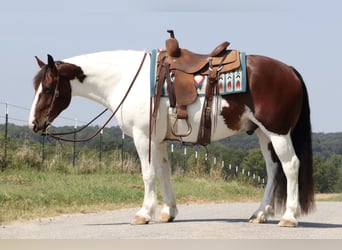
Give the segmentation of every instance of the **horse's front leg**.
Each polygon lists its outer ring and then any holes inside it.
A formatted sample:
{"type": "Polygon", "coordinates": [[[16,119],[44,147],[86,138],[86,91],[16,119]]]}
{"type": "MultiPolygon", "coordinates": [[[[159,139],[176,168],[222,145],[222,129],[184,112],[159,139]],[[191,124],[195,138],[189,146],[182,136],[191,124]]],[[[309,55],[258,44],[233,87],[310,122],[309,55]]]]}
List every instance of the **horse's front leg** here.
{"type": "Polygon", "coordinates": [[[163,198],[163,206],[158,221],[163,222],[172,222],[177,213],[176,201],[171,182],[171,170],[169,164],[166,144],[152,141],[151,146],[151,160],[149,163],[148,154],[149,156],[148,141],[148,137],[141,132],[136,131],[133,136],[135,145],[141,162],[142,172],[145,190],[144,197],[143,206],[137,213],[131,223],[134,224],[147,224],[152,220],[157,203],[156,180],[157,174],[160,180],[163,198]]]}
{"type": "Polygon", "coordinates": [[[161,222],[169,222],[173,221],[178,212],[176,204],[176,199],[173,190],[171,180],[171,170],[168,158],[166,143],[164,142],[157,145],[154,150],[154,157],[153,161],[157,167],[157,173],[160,180],[163,199],[163,205],[158,221],[161,222]]]}
{"type": "Polygon", "coordinates": [[[135,146],[140,159],[143,179],[144,185],[144,197],[143,204],[140,210],[136,214],[130,224],[138,224],[136,225],[144,224],[148,224],[152,219],[154,215],[157,203],[156,182],[156,172],[155,165],[153,161],[149,162],[148,155],[149,155],[148,142],[148,137],[140,131],[134,131],[133,138],[135,146]]]}

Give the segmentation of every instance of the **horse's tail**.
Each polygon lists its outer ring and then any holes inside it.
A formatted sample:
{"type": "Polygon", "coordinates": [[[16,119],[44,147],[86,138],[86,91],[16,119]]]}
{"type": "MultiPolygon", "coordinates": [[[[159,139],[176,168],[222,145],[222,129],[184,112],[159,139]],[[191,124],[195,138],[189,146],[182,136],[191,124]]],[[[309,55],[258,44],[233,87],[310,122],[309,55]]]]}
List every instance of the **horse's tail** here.
{"type": "MultiPolygon", "coordinates": [[[[308,92],[303,79],[299,72],[294,68],[292,68],[300,81],[302,86],[303,94],[302,109],[298,121],[291,134],[291,137],[295,152],[300,162],[299,175],[298,179],[299,195],[299,201],[302,213],[305,214],[311,211],[314,207],[314,194],[313,171],[312,144],[312,135],[310,117],[310,112],[308,92]]],[[[277,167],[276,180],[279,185],[276,191],[277,202],[284,206],[286,199],[286,178],[283,171],[281,167],[277,167]]]]}
{"type": "Polygon", "coordinates": [[[301,113],[298,121],[293,131],[292,132],[291,137],[295,150],[296,154],[299,159],[300,163],[299,176],[299,200],[301,208],[302,213],[306,214],[313,209],[314,205],[314,194],[313,171],[312,144],[312,135],[310,117],[310,112],[308,92],[303,79],[299,72],[293,68],[294,71],[301,82],[303,91],[303,100],[301,113]]]}

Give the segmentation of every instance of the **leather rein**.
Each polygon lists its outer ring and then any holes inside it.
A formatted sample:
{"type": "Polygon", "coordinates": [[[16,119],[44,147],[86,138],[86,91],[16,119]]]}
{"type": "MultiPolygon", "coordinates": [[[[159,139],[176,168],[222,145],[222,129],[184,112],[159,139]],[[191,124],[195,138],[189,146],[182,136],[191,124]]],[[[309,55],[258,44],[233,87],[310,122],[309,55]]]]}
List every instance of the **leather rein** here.
{"type": "MultiPolygon", "coordinates": [[[[117,107],[112,114],[102,126],[92,135],[88,137],[80,139],[71,139],[60,136],[76,134],[81,131],[87,127],[93,122],[106,112],[108,108],[105,109],[98,115],[88,123],[81,128],[77,130],[71,132],[57,133],[50,133],[46,132],[41,135],[45,136],[49,136],[48,137],[62,141],[71,142],[84,142],[88,141],[92,139],[100,133],[112,119],[115,115],[126,99],[141,70],[145,60],[147,53],[145,52],[142,60],[138,69],[123,98],[117,107]]],[[[58,98],[58,94],[53,97],[52,103],[54,104],[56,99],[58,98]]],[[[50,107],[49,112],[53,109],[50,107]]]]}

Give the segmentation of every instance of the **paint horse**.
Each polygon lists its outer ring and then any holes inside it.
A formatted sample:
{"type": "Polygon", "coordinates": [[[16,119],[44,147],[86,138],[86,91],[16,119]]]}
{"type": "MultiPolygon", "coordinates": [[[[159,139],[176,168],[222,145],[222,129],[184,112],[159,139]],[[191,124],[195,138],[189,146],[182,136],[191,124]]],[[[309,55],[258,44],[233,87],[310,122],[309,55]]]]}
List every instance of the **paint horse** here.
{"type": "MultiPolygon", "coordinates": [[[[170,104],[169,98],[161,96],[153,133],[150,124],[151,104],[150,82],[151,60],[150,55],[143,51],[108,51],[77,56],[57,62],[49,54],[47,64],[36,57],[40,70],[34,78],[35,95],[29,118],[29,126],[36,133],[45,133],[52,122],[70,103],[72,96],[81,96],[96,101],[114,112],[118,123],[124,133],[132,137],[140,159],[145,192],[142,206],[132,220],[131,224],[146,224],[151,221],[157,204],[156,177],[160,179],[163,200],[163,204],[158,220],[162,222],[172,222],[177,214],[176,200],[170,177],[171,173],[166,144],[168,125],[168,111],[170,104]]],[[[310,111],[307,89],[301,76],[294,68],[274,59],[258,55],[246,55],[246,71],[248,82],[247,90],[242,93],[215,96],[218,116],[215,127],[211,132],[211,141],[219,140],[241,132],[256,132],[267,169],[267,185],[260,205],[248,220],[253,223],[265,223],[269,217],[273,215],[275,208],[284,208],[285,211],[279,223],[280,226],[296,227],[298,223],[297,219],[300,214],[305,214],[311,211],[314,205],[310,111]]],[[[187,106],[188,120],[193,132],[181,139],[185,142],[196,143],[203,105],[205,97],[198,96],[192,104],[187,106]]]]}

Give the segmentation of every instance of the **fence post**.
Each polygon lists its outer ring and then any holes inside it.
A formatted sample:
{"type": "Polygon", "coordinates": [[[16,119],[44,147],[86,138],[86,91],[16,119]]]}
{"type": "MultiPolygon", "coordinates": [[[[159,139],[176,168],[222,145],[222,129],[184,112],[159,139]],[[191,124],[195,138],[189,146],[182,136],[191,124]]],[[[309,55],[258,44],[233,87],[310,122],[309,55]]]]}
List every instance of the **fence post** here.
{"type": "Polygon", "coordinates": [[[73,150],[73,166],[75,166],[76,158],[76,141],[75,143],[76,137],[77,122],[77,118],[75,118],[74,123],[74,135],[73,150]]]}
{"type": "Polygon", "coordinates": [[[205,173],[209,175],[210,175],[210,168],[208,160],[208,154],[206,151],[205,156],[205,173]]]}
{"type": "Polygon", "coordinates": [[[195,153],[195,168],[198,169],[198,152],[196,148],[195,153]]]}
{"type": "Polygon", "coordinates": [[[8,133],[8,104],[6,101],[6,107],[5,124],[5,130],[4,147],[4,157],[3,161],[2,170],[4,170],[7,166],[7,149],[8,133]]]}
{"type": "Polygon", "coordinates": [[[103,133],[103,129],[101,129],[100,134],[100,145],[99,160],[101,164],[102,158],[102,141],[103,133]]]}
{"type": "Polygon", "coordinates": [[[125,163],[123,163],[124,159],[124,141],[125,135],[123,131],[122,132],[122,138],[121,153],[121,172],[123,172],[124,168],[123,164],[125,163]]]}
{"type": "Polygon", "coordinates": [[[174,161],[173,157],[174,149],[174,145],[175,144],[171,143],[171,171],[172,175],[174,172],[174,161]]]}
{"type": "Polygon", "coordinates": [[[187,153],[187,149],[188,148],[184,147],[184,151],[183,166],[183,174],[185,174],[187,166],[186,167],[187,153]]]}
{"type": "Polygon", "coordinates": [[[45,136],[43,136],[42,139],[42,157],[41,155],[42,159],[42,162],[44,162],[45,158],[45,136]]]}

